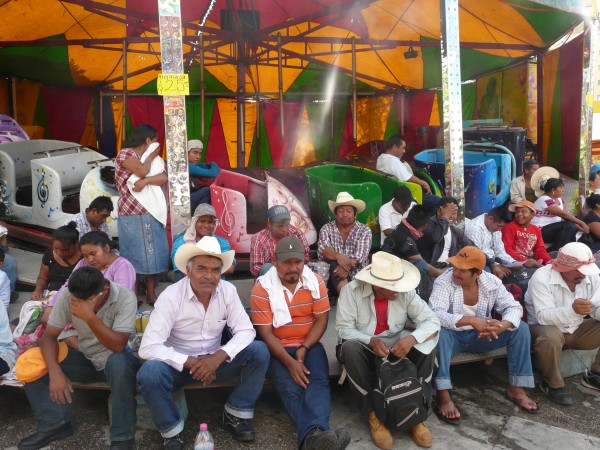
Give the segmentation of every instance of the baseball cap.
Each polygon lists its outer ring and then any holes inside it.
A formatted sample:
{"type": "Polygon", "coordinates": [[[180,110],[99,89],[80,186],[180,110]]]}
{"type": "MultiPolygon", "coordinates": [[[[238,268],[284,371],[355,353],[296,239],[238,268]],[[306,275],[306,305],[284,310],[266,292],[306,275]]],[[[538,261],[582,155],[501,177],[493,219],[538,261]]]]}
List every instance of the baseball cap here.
{"type": "MultiPolygon", "coordinates": [[[[17,360],[15,364],[15,375],[18,380],[26,384],[37,380],[43,377],[48,371],[48,367],[41,351],[41,347],[34,347],[23,353],[17,360]]],[[[68,351],[67,343],[61,342],[58,345],[58,361],[61,362],[66,358],[68,351]]]]}
{"type": "Polygon", "coordinates": [[[214,217],[216,218],[217,216],[215,208],[211,205],[207,203],[202,203],[197,206],[195,210],[193,215],[194,217],[199,216],[209,215],[214,217]]]}
{"type": "Polygon", "coordinates": [[[515,204],[509,204],[508,208],[510,212],[516,212],[516,208],[526,207],[530,209],[534,214],[536,213],[536,209],[533,203],[529,201],[525,200],[523,200],[515,204]]]}
{"type": "Polygon", "coordinates": [[[275,253],[279,261],[286,261],[293,258],[304,260],[304,247],[298,238],[294,236],[288,236],[281,239],[277,244],[275,249],[275,253]]]}
{"type": "Polygon", "coordinates": [[[469,269],[474,268],[482,271],[486,265],[486,258],[484,252],[475,246],[465,246],[454,256],[447,259],[448,262],[454,267],[458,269],[469,269]]]}
{"type": "Polygon", "coordinates": [[[552,262],[553,269],[559,272],[566,272],[576,270],[585,275],[593,275],[600,274],[600,269],[595,262],[595,259],[589,247],[583,243],[579,242],[571,242],[562,247],[559,251],[556,260],[555,258],[552,262]]]}
{"type": "Polygon", "coordinates": [[[2,226],[0,226],[0,237],[4,236],[4,235],[8,234],[8,229],[6,227],[2,226]]]}
{"type": "Polygon", "coordinates": [[[414,201],[415,202],[413,195],[409,188],[403,185],[397,187],[394,192],[394,200],[398,201],[402,204],[405,205],[414,201]]]}
{"type": "Polygon", "coordinates": [[[267,212],[267,215],[270,222],[278,223],[291,220],[290,212],[285,206],[281,205],[276,205],[269,208],[267,212]]]}
{"type": "Polygon", "coordinates": [[[188,143],[187,147],[188,153],[191,149],[196,148],[203,149],[203,144],[200,140],[194,139],[193,140],[189,140],[188,143]]]}

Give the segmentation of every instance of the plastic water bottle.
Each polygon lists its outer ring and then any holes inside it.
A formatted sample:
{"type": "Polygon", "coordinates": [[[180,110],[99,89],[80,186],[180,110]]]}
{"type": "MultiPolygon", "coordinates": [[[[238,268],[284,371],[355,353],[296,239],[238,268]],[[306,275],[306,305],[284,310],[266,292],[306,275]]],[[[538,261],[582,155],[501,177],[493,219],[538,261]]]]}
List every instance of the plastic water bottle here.
{"type": "Polygon", "coordinates": [[[208,430],[207,423],[202,423],[199,427],[200,430],[196,437],[194,445],[194,450],[214,450],[214,440],[211,434],[208,430]]]}

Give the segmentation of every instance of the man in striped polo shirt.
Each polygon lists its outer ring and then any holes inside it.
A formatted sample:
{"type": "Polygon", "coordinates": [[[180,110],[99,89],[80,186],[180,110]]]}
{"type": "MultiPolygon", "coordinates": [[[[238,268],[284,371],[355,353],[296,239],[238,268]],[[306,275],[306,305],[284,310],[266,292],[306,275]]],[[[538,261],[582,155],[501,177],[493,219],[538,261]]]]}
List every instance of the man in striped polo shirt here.
{"type": "Polygon", "coordinates": [[[288,236],[280,240],[276,245],[272,268],[265,274],[259,277],[252,291],[250,298],[252,322],[271,353],[271,358],[267,376],[275,388],[288,414],[297,428],[298,445],[301,450],[333,450],[344,449],[350,442],[350,436],[345,430],[339,429],[334,432],[329,430],[330,396],[328,362],[324,348],[319,342],[325,331],[328,323],[329,302],[326,286],[322,278],[304,265],[304,248],[298,237],[288,236]]]}

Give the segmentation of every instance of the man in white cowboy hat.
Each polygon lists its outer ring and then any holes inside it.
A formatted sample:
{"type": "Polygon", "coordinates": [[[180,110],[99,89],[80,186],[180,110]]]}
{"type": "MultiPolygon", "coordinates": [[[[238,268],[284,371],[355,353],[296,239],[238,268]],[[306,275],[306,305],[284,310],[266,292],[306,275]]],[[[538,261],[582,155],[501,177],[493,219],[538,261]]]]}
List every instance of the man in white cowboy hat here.
{"type": "Polygon", "coordinates": [[[530,353],[530,334],[527,325],[521,321],[523,308],[506,289],[499,278],[484,270],[486,263],[485,253],[479,247],[467,246],[458,251],[456,255],[448,259],[453,268],[436,279],[428,304],[440,321],[442,327],[439,339],[437,356],[439,365],[434,378],[437,392],[437,415],[441,420],[454,425],[458,424],[461,416],[449,393],[452,388],[450,369],[452,354],[462,351],[480,353],[507,346],[509,375],[509,387],[506,394],[508,399],[528,413],[538,412],[538,406],[525,392],[524,387],[534,388],[534,381],[530,353]],[[492,319],[492,310],[501,315],[501,320],[492,319]]]}
{"type": "Polygon", "coordinates": [[[287,412],[297,429],[298,447],[302,450],[343,450],[350,442],[350,435],[344,430],[330,431],[329,425],[330,407],[330,395],[328,361],[323,345],[319,342],[327,327],[330,308],[326,285],[322,278],[304,265],[304,246],[296,236],[286,236],[276,244],[272,267],[258,279],[252,290],[251,298],[252,320],[260,337],[266,344],[271,354],[268,376],[287,412]]]}
{"type": "Polygon", "coordinates": [[[269,208],[267,212],[267,219],[266,228],[253,235],[251,239],[250,252],[250,271],[255,277],[266,273],[271,268],[276,245],[281,239],[287,236],[296,236],[301,242],[304,249],[304,262],[307,263],[311,261],[310,248],[304,233],[299,229],[291,225],[291,217],[290,212],[286,206],[282,205],[274,205],[269,208]]]}
{"type": "MultiPolygon", "coordinates": [[[[600,272],[590,249],[584,243],[574,242],[565,245],[559,250],[557,258],[550,264],[538,269],[530,280],[525,300],[535,355],[541,369],[543,380],[540,387],[554,403],[562,405],[571,405],[574,399],[564,388],[564,382],[560,372],[561,351],[565,348],[590,350],[600,347],[600,272]]],[[[582,384],[587,387],[600,390],[600,351],[596,356],[591,368],[583,374],[582,384]]]]}
{"type": "Polygon", "coordinates": [[[357,215],[363,211],[366,206],[365,202],[359,199],[355,199],[347,192],[339,192],[335,201],[329,200],[327,204],[335,216],[334,220],[324,225],[319,232],[318,247],[318,256],[320,260],[324,260],[330,264],[330,279],[338,293],[353,278],[356,273],[368,264],[368,257],[372,241],[372,234],[370,228],[356,220],[357,215]]]}
{"type": "MultiPolygon", "coordinates": [[[[376,416],[372,397],[374,386],[370,374],[376,358],[384,358],[391,354],[399,358],[408,357],[417,367],[418,376],[422,383],[429,406],[431,398],[431,380],[440,325],[439,320],[427,305],[416,293],[415,289],[420,281],[419,271],[414,265],[391,254],[381,251],[373,255],[371,264],[356,274],[355,279],[343,289],[339,299],[336,320],[336,329],[342,342],[338,355],[350,381],[349,386],[354,395],[360,402],[362,414],[368,415],[373,443],[381,449],[393,449],[393,441],[390,431],[376,416]],[[411,333],[404,329],[409,318],[417,327],[411,333]]],[[[430,447],[432,443],[431,434],[423,422],[412,428],[412,437],[416,444],[422,447],[430,447]]]]}
{"type": "Polygon", "coordinates": [[[190,194],[191,211],[194,211],[199,204],[204,203],[211,203],[210,186],[220,172],[220,168],[214,161],[209,164],[200,162],[203,149],[203,144],[200,140],[194,139],[189,141],[187,146],[188,150],[188,161],[191,196],[190,194]]]}
{"type": "Polygon", "coordinates": [[[234,286],[219,277],[233,264],[234,250],[222,253],[218,242],[213,236],[206,236],[195,244],[184,243],[175,254],[175,264],[186,277],[169,287],[159,296],[143,337],[139,352],[140,357],[147,360],[138,373],[138,381],[143,396],[150,409],[154,423],[164,439],[164,448],[168,450],[183,449],[183,422],[171,394],[186,384],[197,383],[207,384],[240,378],[240,383],[229,396],[224,408],[221,425],[231,433],[237,441],[252,441],[256,436],[245,420],[253,417],[255,403],[261,392],[269,362],[269,353],[265,343],[254,340],[255,331],[234,286]],[[221,344],[225,326],[230,328],[232,336],[227,343],[221,344]]]}

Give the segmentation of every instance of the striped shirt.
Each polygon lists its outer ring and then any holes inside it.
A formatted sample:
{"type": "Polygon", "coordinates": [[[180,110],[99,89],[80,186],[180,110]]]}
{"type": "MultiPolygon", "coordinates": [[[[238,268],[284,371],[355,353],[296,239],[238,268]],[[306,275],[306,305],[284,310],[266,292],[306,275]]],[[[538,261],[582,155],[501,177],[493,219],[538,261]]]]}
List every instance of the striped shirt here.
{"type": "MultiPolygon", "coordinates": [[[[323,280],[319,275],[315,274],[319,281],[319,287],[320,295],[319,299],[314,299],[309,290],[299,283],[294,293],[284,287],[284,294],[288,303],[292,321],[285,325],[272,329],[273,335],[278,338],[284,347],[297,347],[303,343],[314,322],[314,315],[325,313],[330,309],[326,286],[323,280]]],[[[252,321],[254,325],[272,325],[273,317],[268,294],[258,281],[252,289],[250,300],[252,321]]]]}

